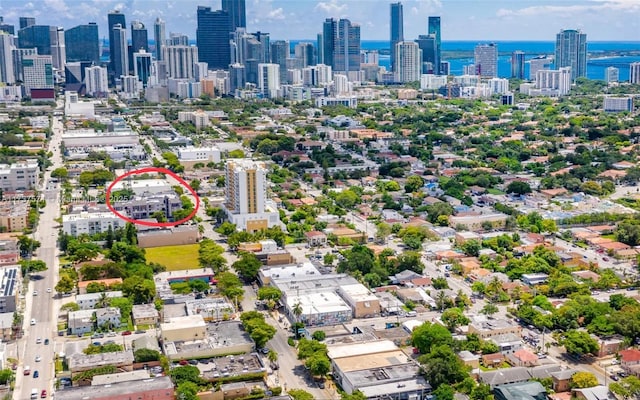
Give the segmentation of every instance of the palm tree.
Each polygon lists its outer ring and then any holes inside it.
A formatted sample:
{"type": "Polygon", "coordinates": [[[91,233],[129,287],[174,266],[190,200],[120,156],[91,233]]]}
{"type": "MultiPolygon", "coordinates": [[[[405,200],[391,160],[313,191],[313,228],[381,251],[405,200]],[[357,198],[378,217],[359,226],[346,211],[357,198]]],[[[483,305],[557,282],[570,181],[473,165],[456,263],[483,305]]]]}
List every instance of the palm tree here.
{"type": "Polygon", "coordinates": [[[295,326],[295,335],[296,339],[299,338],[298,327],[299,323],[299,319],[303,312],[303,309],[299,301],[298,303],[295,303],[291,310],[293,314],[294,314],[296,319],[295,326]]]}
{"type": "Polygon", "coordinates": [[[109,299],[106,294],[105,292],[102,292],[96,304],[95,308],[103,308],[108,306],[109,304],[109,299]]]}

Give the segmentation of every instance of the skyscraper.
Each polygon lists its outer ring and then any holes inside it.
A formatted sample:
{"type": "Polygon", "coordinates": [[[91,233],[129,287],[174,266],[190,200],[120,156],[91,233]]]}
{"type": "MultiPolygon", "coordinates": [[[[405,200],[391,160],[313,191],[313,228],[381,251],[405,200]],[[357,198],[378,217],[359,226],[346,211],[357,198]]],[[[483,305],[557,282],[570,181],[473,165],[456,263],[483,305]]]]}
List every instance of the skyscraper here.
{"type": "Polygon", "coordinates": [[[436,38],[434,34],[430,34],[428,35],[420,35],[415,41],[421,51],[421,72],[425,74],[437,74],[440,70],[436,64],[437,57],[437,43],[436,38]]]}
{"type": "Polygon", "coordinates": [[[397,43],[394,50],[396,62],[395,79],[396,82],[403,83],[420,81],[422,59],[420,47],[416,42],[403,41],[397,43]]]}
{"type": "Polygon", "coordinates": [[[252,232],[279,225],[279,218],[277,210],[267,201],[267,188],[266,175],[268,170],[265,163],[246,159],[230,159],[226,161],[225,176],[225,201],[224,208],[231,222],[235,224],[239,229],[252,232]]]}
{"type": "Polygon", "coordinates": [[[324,62],[324,38],[322,33],[318,33],[317,36],[317,52],[316,63],[319,64],[323,64],[324,62]]]}
{"type": "Polygon", "coordinates": [[[436,36],[435,37],[434,66],[434,72],[436,75],[440,75],[441,71],[440,67],[442,59],[441,58],[441,17],[437,16],[432,16],[428,18],[428,34],[436,36]]]}
{"type": "Polygon", "coordinates": [[[100,65],[100,48],[98,26],[95,22],[90,22],[89,24],[83,25],[79,25],[65,31],[66,57],[68,62],[85,61],[91,61],[96,65],[100,65]]]}
{"type": "Polygon", "coordinates": [[[532,59],[528,61],[529,65],[530,65],[529,70],[529,80],[536,80],[538,70],[547,70],[551,67],[553,60],[545,55],[543,56],[539,56],[532,59]]]}
{"type": "Polygon", "coordinates": [[[59,70],[63,71],[66,60],[66,51],[64,29],[60,27],[50,26],[50,38],[51,52],[53,64],[53,67],[59,70]]]}
{"type": "Polygon", "coordinates": [[[189,44],[189,40],[187,35],[180,33],[175,33],[171,32],[170,35],[169,39],[167,41],[166,45],[177,46],[188,46],[189,44]]]}
{"type": "Polygon", "coordinates": [[[20,29],[24,29],[25,28],[36,24],[36,21],[34,17],[19,17],[19,25],[20,29]]]}
{"type": "Polygon", "coordinates": [[[340,19],[338,23],[335,38],[334,37],[333,68],[334,72],[343,72],[349,76],[348,72],[355,71],[360,71],[360,26],[356,24],[352,24],[349,19],[340,19]]]}
{"type": "Polygon", "coordinates": [[[270,43],[271,50],[270,48],[271,63],[280,65],[279,71],[280,77],[279,75],[280,82],[287,82],[287,69],[286,64],[287,60],[290,56],[290,45],[289,41],[281,40],[277,40],[270,43]]]}
{"type": "Polygon", "coordinates": [[[176,79],[192,79],[194,75],[193,72],[193,65],[199,61],[199,50],[193,46],[165,46],[164,50],[163,59],[166,63],[169,77],[176,79]]]}
{"type": "Polygon", "coordinates": [[[155,54],[156,60],[162,60],[162,49],[165,45],[166,39],[166,28],[165,21],[159,18],[157,18],[154,24],[154,32],[155,50],[155,54]]]}
{"type": "Polygon", "coordinates": [[[302,68],[316,64],[315,53],[315,49],[312,43],[306,42],[302,42],[295,45],[294,52],[295,57],[299,62],[299,67],[302,68]]]}
{"type": "Polygon", "coordinates": [[[150,75],[152,58],[151,53],[148,53],[146,50],[142,49],[140,51],[133,53],[134,75],[138,77],[138,80],[142,83],[143,87],[146,87],[148,83],[150,75]]]}
{"type": "Polygon", "coordinates": [[[390,26],[391,62],[391,67],[392,71],[396,71],[395,57],[396,49],[396,44],[400,42],[404,41],[403,28],[403,8],[402,3],[398,2],[399,3],[390,3],[390,26]]]}
{"type": "Polygon", "coordinates": [[[246,28],[246,17],[245,0],[222,0],[222,10],[228,13],[230,18],[230,27],[229,32],[233,32],[238,28],[246,28]]]}
{"type": "MultiPolygon", "coordinates": [[[[114,29],[115,25],[119,24],[121,28],[125,28],[126,26],[125,16],[118,10],[114,10],[108,14],[109,47],[110,57],[110,61],[108,70],[112,83],[116,76],[119,77],[120,75],[115,73],[115,62],[114,57],[116,42],[116,38],[114,29]]],[[[125,32],[125,45],[126,43],[126,30],[125,32]]],[[[120,36],[120,30],[116,33],[120,36]]]]}
{"type": "Polygon", "coordinates": [[[15,78],[13,62],[13,56],[12,35],[7,32],[0,31],[0,82],[8,84],[11,84],[15,83],[15,78]]]}
{"type": "Polygon", "coordinates": [[[525,75],[524,69],[525,63],[525,52],[517,50],[512,53],[511,62],[511,78],[524,79],[525,75]]]}
{"type": "Polygon", "coordinates": [[[51,55],[51,27],[47,25],[30,25],[19,30],[18,35],[18,48],[37,48],[38,54],[43,55],[51,55]]]}
{"type": "Polygon", "coordinates": [[[640,62],[635,62],[630,64],[630,83],[633,84],[640,84],[640,62]]]}
{"type": "Polygon", "coordinates": [[[556,69],[567,67],[571,67],[571,77],[572,81],[579,77],[586,77],[587,56],[587,36],[578,30],[562,30],[556,35],[555,58],[554,64],[556,69]]]}
{"type": "Polygon", "coordinates": [[[474,52],[474,60],[476,75],[486,78],[492,78],[497,77],[497,58],[498,54],[497,45],[493,43],[489,44],[480,44],[475,47],[474,52]]]}
{"type": "Polygon", "coordinates": [[[148,52],[148,34],[147,30],[145,26],[142,22],[138,21],[133,21],[131,24],[131,36],[132,48],[133,52],[139,52],[139,50],[143,49],[148,52]]]}
{"type": "Polygon", "coordinates": [[[229,13],[225,11],[212,11],[210,7],[199,6],[197,12],[197,27],[196,34],[197,38],[198,56],[199,60],[208,63],[210,69],[228,69],[230,62],[230,45],[229,34],[231,31],[231,23],[229,13]]]}
{"type": "Polygon", "coordinates": [[[258,66],[258,73],[259,77],[258,82],[258,88],[262,93],[265,98],[273,98],[278,97],[280,86],[280,67],[278,64],[268,63],[260,63],[258,66]]]}
{"type": "Polygon", "coordinates": [[[98,66],[93,66],[91,67],[85,68],[85,76],[86,92],[90,95],[96,97],[107,97],[109,91],[108,86],[108,76],[107,71],[105,68],[98,66]]]}
{"type": "Polygon", "coordinates": [[[119,79],[123,75],[128,75],[129,70],[128,59],[128,50],[126,34],[126,27],[117,24],[113,26],[110,36],[113,36],[114,40],[113,47],[113,53],[111,53],[110,57],[113,68],[113,75],[115,79],[119,79]]]}
{"type": "Polygon", "coordinates": [[[334,51],[335,41],[337,29],[337,22],[332,18],[327,18],[323,24],[322,41],[322,63],[333,67],[334,63],[334,51]]]}

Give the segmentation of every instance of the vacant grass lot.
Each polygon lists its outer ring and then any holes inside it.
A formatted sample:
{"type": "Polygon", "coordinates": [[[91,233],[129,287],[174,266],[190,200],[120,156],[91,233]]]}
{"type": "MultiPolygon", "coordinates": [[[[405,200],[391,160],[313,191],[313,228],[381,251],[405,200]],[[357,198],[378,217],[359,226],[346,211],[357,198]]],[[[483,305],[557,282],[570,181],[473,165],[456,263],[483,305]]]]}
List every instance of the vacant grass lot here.
{"type": "Polygon", "coordinates": [[[169,271],[200,268],[198,261],[198,254],[199,244],[191,244],[189,245],[170,246],[150,248],[145,249],[146,251],[146,258],[148,262],[154,262],[165,266],[168,272],[169,271]]]}

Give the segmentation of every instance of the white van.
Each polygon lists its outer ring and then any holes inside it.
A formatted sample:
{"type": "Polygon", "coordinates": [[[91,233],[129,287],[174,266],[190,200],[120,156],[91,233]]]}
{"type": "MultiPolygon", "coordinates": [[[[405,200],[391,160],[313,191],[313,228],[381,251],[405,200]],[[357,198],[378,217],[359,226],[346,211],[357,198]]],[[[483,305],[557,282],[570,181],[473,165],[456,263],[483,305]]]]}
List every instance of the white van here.
{"type": "Polygon", "coordinates": [[[37,389],[33,388],[35,389],[32,389],[30,399],[37,399],[38,397],[38,393],[37,389]]]}
{"type": "Polygon", "coordinates": [[[410,311],[406,313],[407,317],[415,317],[417,316],[417,312],[415,311],[410,311]]]}

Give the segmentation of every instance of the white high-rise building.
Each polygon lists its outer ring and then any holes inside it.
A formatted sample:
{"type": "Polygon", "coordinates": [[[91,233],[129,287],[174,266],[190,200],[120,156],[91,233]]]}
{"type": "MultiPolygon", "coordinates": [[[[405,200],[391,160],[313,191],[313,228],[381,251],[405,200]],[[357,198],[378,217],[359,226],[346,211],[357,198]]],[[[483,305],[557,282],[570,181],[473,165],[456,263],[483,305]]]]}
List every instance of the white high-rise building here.
{"type": "Polygon", "coordinates": [[[121,87],[122,93],[124,97],[132,99],[133,98],[139,98],[140,90],[140,85],[138,81],[138,76],[124,76],[124,75],[120,77],[121,81],[121,87]]]}
{"type": "Polygon", "coordinates": [[[31,89],[40,88],[54,88],[54,81],[52,59],[52,55],[29,55],[23,57],[22,60],[23,82],[27,95],[30,95],[31,89]]]}
{"type": "Polygon", "coordinates": [[[568,94],[571,88],[571,67],[565,67],[558,70],[538,70],[536,78],[536,89],[542,90],[542,94],[546,93],[560,96],[568,94]]]}
{"type": "Polygon", "coordinates": [[[619,80],[619,69],[615,67],[612,66],[605,69],[605,81],[608,83],[617,83],[619,80]]]}
{"type": "Polygon", "coordinates": [[[332,67],[328,65],[321,64],[317,64],[316,66],[307,67],[302,69],[303,80],[303,84],[307,86],[323,86],[329,84],[333,79],[332,67]]]}
{"type": "Polygon", "coordinates": [[[621,97],[614,97],[608,96],[604,98],[603,104],[604,112],[633,112],[633,96],[621,97]]]}
{"type": "Polygon", "coordinates": [[[420,80],[420,86],[421,90],[436,90],[443,86],[447,85],[447,75],[423,74],[420,80]]]}
{"type": "Polygon", "coordinates": [[[207,78],[208,76],[208,63],[204,62],[197,62],[195,63],[194,64],[194,78],[196,81],[200,81],[207,78]]]}
{"type": "Polygon", "coordinates": [[[265,163],[246,159],[229,159],[226,164],[225,175],[225,201],[224,208],[231,222],[235,224],[238,229],[252,232],[279,225],[279,214],[275,205],[267,200],[267,184],[266,177],[268,170],[265,163]]]}
{"type": "Polygon", "coordinates": [[[493,44],[485,44],[477,45],[474,50],[474,62],[476,70],[476,74],[485,78],[490,78],[497,77],[497,68],[498,48],[496,44],[492,43],[493,44]]]}
{"type": "Polygon", "coordinates": [[[108,73],[107,69],[99,66],[94,66],[85,68],[85,80],[86,90],[87,94],[96,97],[103,98],[107,97],[109,92],[108,83],[108,73]]]}
{"type": "Polygon", "coordinates": [[[279,96],[280,84],[280,65],[271,63],[258,64],[258,88],[266,98],[274,98],[279,96]]]}
{"type": "Polygon", "coordinates": [[[343,74],[335,74],[333,78],[334,84],[334,94],[337,96],[347,96],[351,95],[352,91],[352,83],[350,83],[347,76],[343,74]]]}
{"type": "Polygon", "coordinates": [[[493,78],[487,81],[487,82],[491,91],[491,94],[505,94],[509,92],[509,81],[508,79],[500,78],[493,78]]]}
{"type": "Polygon", "coordinates": [[[396,82],[403,83],[420,81],[422,57],[422,52],[419,47],[418,43],[411,41],[405,41],[399,42],[395,45],[395,78],[396,82]]]}
{"type": "Polygon", "coordinates": [[[630,64],[630,83],[635,84],[640,84],[640,62],[635,62],[630,64]]]}
{"type": "Polygon", "coordinates": [[[166,46],[163,50],[163,59],[167,64],[167,69],[169,78],[180,79],[194,79],[194,64],[198,62],[198,49],[194,46],[166,46]]]}
{"type": "Polygon", "coordinates": [[[0,82],[12,85],[11,84],[15,83],[14,65],[13,58],[13,51],[12,36],[4,31],[0,31],[0,82]]]}
{"type": "Polygon", "coordinates": [[[527,61],[530,65],[529,72],[529,79],[533,81],[537,76],[537,72],[540,70],[549,70],[553,62],[552,58],[545,56],[540,56],[527,61]]]}
{"type": "Polygon", "coordinates": [[[50,27],[50,31],[51,53],[52,57],[53,67],[60,71],[64,71],[64,67],[66,62],[66,51],[64,29],[61,27],[57,27],[50,27]]]}

